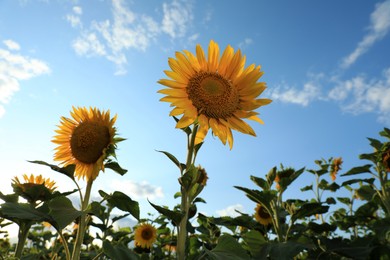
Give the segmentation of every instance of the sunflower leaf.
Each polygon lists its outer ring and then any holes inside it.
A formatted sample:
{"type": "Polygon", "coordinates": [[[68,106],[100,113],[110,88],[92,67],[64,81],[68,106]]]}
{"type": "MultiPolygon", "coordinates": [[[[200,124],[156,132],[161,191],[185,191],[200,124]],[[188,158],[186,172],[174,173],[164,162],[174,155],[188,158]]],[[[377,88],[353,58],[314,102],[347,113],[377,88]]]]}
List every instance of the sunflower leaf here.
{"type": "Polygon", "coordinates": [[[131,260],[135,260],[140,259],[138,255],[137,255],[132,251],[123,245],[119,244],[120,245],[113,245],[109,242],[108,241],[104,241],[103,244],[103,251],[105,255],[112,259],[131,260]]]}
{"type": "Polygon", "coordinates": [[[106,168],[108,168],[123,176],[123,175],[127,173],[127,170],[122,168],[118,163],[114,161],[108,160],[108,162],[103,166],[106,168]]]}
{"type": "Polygon", "coordinates": [[[165,151],[155,150],[158,152],[165,154],[181,171],[182,169],[182,165],[176,157],[170,153],[165,151]]]}
{"type": "Polygon", "coordinates": [[[54,223],[50,223],[58,229],[61,230],[83,214],[83,212],[77,210],[73,207],[72,203],[68,198],[61,196],[62,197],[57,197],[51,200],[48,204],[50,210],[49,215],[54,219],[54,223]]]}
{"type": "Polygon", "coordinates": [[[40,161],[36,160],[34,161],[29,161],[27,162],[48,166],[53,170],[63,174],[67,176],[73,180],[74,180],[74,177],[75,165],[73,164],[68,165],[64,167],[60,167],[56,165],[50,164],[43,161],[40,161]]]}
{"type": "Polygon", "coordinates": [[[149,202],[157,211],[165,216],[171,220],[177,225],[179,225],[182,218],[183,218],[184,214],[179,212],[170,210],[167,208],[162,207],[154,204],[149,201],[149,202]]]}
{"type": "Polygon", "coordinates": [[[213,259],[229,259],[233,260],[240,259],[238,260],[250,259],[250,258],[245,249],[244,250],[240,244],[239,244],[235,238],[230,235],[226,234],[225,234],[220,237],[219,237],[217,246],[212,250],[210,251],[206,251],[207,255],[211,257],[213,259]]]}
{"type": "Polygon", "coordinates": [[[370,173],[371,164],[365,164],[367,165],[355,167],[350,170],[347,172],[341,175],[342,176],[346,176],[359,174],[366,173],[370,173]]]}
{"type": "Polygon", "coordinates": [[[118,191],[116,191],[111,195],[105,194],[104,198],[107,199],[108,202],[110,206],[115,207],[123,211],[129,212],[129,213],[139,221],[140,215],[139,203],[137,201],[133,201],[130,197],[123,193],[118,191]]]}

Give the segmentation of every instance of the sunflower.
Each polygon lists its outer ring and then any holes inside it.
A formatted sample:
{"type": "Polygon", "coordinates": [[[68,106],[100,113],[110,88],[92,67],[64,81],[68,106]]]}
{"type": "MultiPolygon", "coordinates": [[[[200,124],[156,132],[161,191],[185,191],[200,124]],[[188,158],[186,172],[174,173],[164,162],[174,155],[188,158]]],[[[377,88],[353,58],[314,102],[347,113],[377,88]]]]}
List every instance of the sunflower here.
{"type": "Polygon", "coordinates": [[[390,172],[390,148],[385,152],[383,153],[382,157],[382,161],[384,168],[386,172],[390,172]]]}
{"type": "Polygon", "coordinates": [[[116,129],[114,126],[116,119],[116,115],[111,119],[109,110],[105,112],[91,107],[88,109],[84,107],[78,108],[73,107],[73,111],[69,112],[73,118],[61,117],[59,128],[56,132],[57,134],[52,141],[57,145],[54,160],[59,161],[65,166],[72,164],[76,165],[75,172],[75,176],[79,179],[94,180],[98,175],[100,170],[104,170],[104,161],[108,156],[107,150],[115,146],[118,139],[115,139],[116,129]]]}
{"type": "Polygon", "coordinates": [[[16,175],[12,181],[12,186],[15,192],[26,199],[30,201],[35,201],[39,200],[43,201],[49,198],[56,188],[57,188],[55,182],[49,178],[43,178],[41,174],[36,176],[32,174],[29,176],[26,174],[23,175],[24,182],[20,181],[16,175]]]}
{"type": "Polygon", "coordinates": [[[261,224],[266,226],[267,225],[271,223],[272,223],[272,216],[269,214],[267,209],[260,204],[257,204],[257,206],[255,209],[255,219],[261,224]]]}
{"type": "Polygon", "coordinates": [[[332,163],[331,166],[331,171],[330,175],[332,180],[335,181],[336,177],[337,174],[340,169],[341,171],[341,166],[343,162],[341,157],[337,158],[335,158],[332,163]]]}
{"type": "Polygon", "coordinates": [[[248,119],[263,123],[254,110],[261,106],[269,104],[271,99],[256,99],[266,88],[266,83],[257,81],[264,74],[260,70],[260,66],[251,65],[244,69],[246,57],[242,55],[239,49],[236,53],[230,45],[225,49],[221,57],[219,47],[214,41],[210,41],[207,61],[202,46],[196,45],[196,56],[188,51],[176,52],[176,58],[169,58],[168,62],[172,71],[163,71],[171,79],[162,79],[157,82],[168,87],[157,92],[167,95],[159,100],[170,103],[174,107],[169,116],[182,116],[175,127],[183,128],[195,123],[200,126],[196,136],[196,144],[202,143],[210,127],[214,135],[218,136],[223,144],[229,143],[230,149],[233,145],[232,129],[247,134],[256,135],[253,129],[242,119],[248,119]]]}
{"type": "Polygon", "coordinates": [[[157,233],[156,228],[152,226],[153,225],[147,223],[143,223],[136,228],[134,237],[135,243],[135,245],[144,248],[150,248],[157,238],[157,233]]]}

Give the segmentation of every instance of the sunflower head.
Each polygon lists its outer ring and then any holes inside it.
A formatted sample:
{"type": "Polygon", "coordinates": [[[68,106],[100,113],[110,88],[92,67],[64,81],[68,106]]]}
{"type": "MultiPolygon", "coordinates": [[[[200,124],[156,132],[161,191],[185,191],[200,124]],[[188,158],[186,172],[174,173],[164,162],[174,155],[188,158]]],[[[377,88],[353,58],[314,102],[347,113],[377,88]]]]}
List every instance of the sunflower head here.
{"type": "Polygon", "coordinates": [[[19,180],[19,179],[16,175],[12,181],[12,186],[15,193],[21,196],[30,202],[43,201],[48,200],[51,196],[55,189],[56,189],[54,180],[53,182],[50,178],[44,178],[40,175],[36,176],[32,174],[29,176],[26,174],[23,175],[24,182],[19,180]]]}
{"type": "Polygon", "coordinates": [[[203,167],[199,166],[198,167],[198,174],[197,183],[203,185],[201,186],[206,186],[208,178],[207,172],[206,171],[203,167]]]}
{"type": "Polygon", "coordinates": [[[135,245],[142,248],[150,248],[157,238],[157,232],[156,228],[152,226],[153,225],[146,223],[144,223],[140,225],[135,229],[134,239],[135,241],[135,245]]]}
{"type": "Polygon", "coordinates": [[[221,57],[218,44],[210,40],[207,59],[201,46],[197,45],[195,55],[188,51],[176,52],[176,58],[169,58],[168,62],[172,71],[164,71],[170,79],[162,79],[158,82],[167,87],[157,92],[167,95],[159,100],[170,102],[173,109],[169,115],[174,116],[182,115],[176,126],[178,128],[183,128],[195,123],[199,124],[199,129],[196,136],[196,143],[202,143],[210,128],[214,134],[224,143],[228,142],[231,149],[233,145],[232,129],[247,134],[255,136],[255,132],[243,119],[248,119],[263,123],[254,110],[261,106],[269,104],[272,100],[257,98],[266,88],[266,84],[262,82],[257,82],[263,74],[260,70],[260,66],[251,65],[245,68],[245,58],[239,49],[236,53],[230,45],[224,50],[221,57]]]}
{"type": "Polygon", "coordinates": [[[336,177],[337,174],[340,169],[341,171],[341,166],[343,162],[341,157],[337,158],[335,158],[332,162],[331,167],[331,171],[330,175],[332,180],[335,181],[336,177]]]}
{"type": "Polygon", "coordinates": [[[383,153],[382,158],[382,163],[386,172],[390,172],[390,147],[383,153]]]}
{"type": "Polygon", "coordinates": [[[115,137],[116,131],[114,124],[116,120],[116,116],[110,118],[110,111],[101,111],[95,108],[88,109],[83,107],[79,108],[73,107],[73,111],[70,112],[72,118],[62,117],[60,123],[56,132],[57,134],[52,141],[57,145],[54,160],[59,161],[65,166],[72,164],[76,165],[75,172],[75,177],[82,178],[87,180],[94,180],[98,175],[100,170],[104,170],[104,160],[116,149],[116,144],[120,139],[115,137]]]}
{"type": "Polygon", "coordinates": [[[277,172],[275,178],[276,188],[279,190],[285,190],[286,188],[290,183],[291,182],[290,177],[292,177],[295,172],[294,169],[290,168],[288,168],[277,172]]]}
{"type": "Polygon", "coordinates": [[[254,215],[256,220],[261,224],[266,226],[272,223],[272,216],[271,216],[266,208],[260,204],[257,204],[257,206],[255,209],[255,213],[254,215]]]}

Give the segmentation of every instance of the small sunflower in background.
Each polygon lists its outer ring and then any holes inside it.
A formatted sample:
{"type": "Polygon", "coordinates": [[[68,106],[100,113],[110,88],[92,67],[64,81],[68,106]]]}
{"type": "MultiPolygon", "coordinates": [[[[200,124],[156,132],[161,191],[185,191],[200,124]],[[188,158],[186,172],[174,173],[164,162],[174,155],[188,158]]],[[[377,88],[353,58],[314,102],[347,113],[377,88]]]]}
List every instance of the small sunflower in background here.
{"type": "Polygon", "coordinates": [[[151,248],[151,247],[156,240],[157,238],[157,231],[155,227],[150,224],[146,223],[143,223],[136,227],[134,236],[135,244],[137,247],[146,248],[151,248]]]}
{"type": "Polygon", "coordinates": [[[73,107],[73,111],[69,112],[73,118],[61,117],[59,128],[56,132],[57,134],[52,141],[59,146],[55,147],[56,152],[54,158],[55,161],[60,161],[62,165],[66,166],[71,164],[75,164],[75,177],[93,181],[98,175],[100,170],[104,170],[104,161],[108,156],[108,150],[115,147],[119,139],[115,139],[116,129],[114,126],[117,116],[110,118],[110,111],[101,111],[95,108],[77,108],[73,107]]]}
{"type": "Polygon", "coordinates": [[[157,82],[168,87],[157,92],[166,95],[159,101],[170,102],[173,109],[170,113],[170,116],[182,115],[176,126],[178,128],[184,128],[198,122],[199,128],[196,137],[196,144],[202,143],[210,128],[214,135],[218,136],[223,144],[229,143],[230,149],[232,149],[233,143],[232,129],[247,134],[256,135],[252,128],[243,119],[253,120],[262,124],[263,122],[254,110],[270,103],[270,99],[257,98],[266,88],[266,84],[262,82],[257,82],[263,74],[259,66],[251,65],[244,69],[246,57],[242,55],[240,49],[236,52],[229,44],[220,57],[219,45],[211,40],[208,47],[208,53],[207,60],[201,45],[196,45],[196,56],[187,50],[176,52],[176,58],[169,58],[168,62],[172,71],[163,71],[171,79],[162,79],[157,82]]]}
{"type": "Polygon", "coordinates": [[[17,194],[28,200],[29,202],[44,201],[50,198],[51,195],[57,187],[55,182],[49,178],[43,178],[42,175],[37,175],[31,174],[29,177],[26,173],[23,176],[24,183],[16,175],[12,181],[12,186],[16,194],[17,194]]]}
{"type": "Polygon", "coordinates": [[[257,206],[255,209],[255,215],[254,215],[256,220],[261,224],[266,226],[272,223],[272,217],[269,213],[267,209],[260,204],[257,204],[257,206]]]}
{"type": "Polygon", "coordinates": [[[332,163],[331,166],[331,171],[330,175],[333,182],[334,181],[336,180],[336,176],[339,170],[341,170],[341,166],[343,162],[341,157],[337,158],[335,158],[332,163]]]}

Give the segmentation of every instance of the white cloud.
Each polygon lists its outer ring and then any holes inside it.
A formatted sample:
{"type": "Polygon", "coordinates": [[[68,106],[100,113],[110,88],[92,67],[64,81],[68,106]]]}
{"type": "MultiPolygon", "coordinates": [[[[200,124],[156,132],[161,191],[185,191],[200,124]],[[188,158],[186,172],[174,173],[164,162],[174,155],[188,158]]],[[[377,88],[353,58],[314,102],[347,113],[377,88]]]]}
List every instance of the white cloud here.
{"type": "Polygon", "coordinates": [[[189,25],[193,18],[192,12],[192,8],[190,4],[179,0],[175,0],[168,4],[163,2],[163,10],[164,16],[162,22],[162,28],[163,32],[167,33],[172,38],[180,37],[184,36],[187,30],[188,25],[189,25]]]}
{"type": "Polygon", "coordinates": [[[121,181],[117,180],[113,180],[111,184],[110,183],[110,188],[126,193],[127,195],[133,199],[149,199],[160,198],[164,197],[162,187],[159,187],[152,185],[145,181],[141,182],[136,182],[129,180],[121,181]]]}
{"type": "MultiPolygon", "coordinates": [[[[131,49],[140,51],[144,51],[156,40],[158,36],[164,33],[173,38],[184,37],[193,18],[192,11],[192,6],[187,2],[179,0],[174,0],[170,3],[163,3],[162,8],[163,17],[161,23],[155,20],[153,16],[136,13],[129,9],[125,0],[112,0],[112,18],[105,19],[100,21],[94,20],[90,22],[89,27],[84,27],[81,18],[84,11],[78,6],[74,7],[71,14],[67,14],[66,18],[73,28],[80,28],[80,34],[72,43],[72,47],[78,55],[89,57],[96,56],[101,56],[112,62],[116,65],[116,75],[125,74],[126,72],[127,57],[126,52],[131,49]]],[[[193,34],[188,40],[195,40],[199,34],[193,34]]]]}
{"type": "Polygon", "coordinates": [[[302,89],[298,89],[294,87],[289,87],[284,82],[279,86],[278,86],[271,91],[271,99],[280,101],[284,103],[290,103],[297,104],[302,106],[306,106],[312,101],[317,99],[321,99],[321,87],[318,82],[318,80],[310,80],[304,84],[302,89]]]}
{"type": "Polygon", "coordinates": [[[377,4],[375,9],[373,13],[371,13],[371,19],[370,25],[368,29],[368,32],[358,44],[354,51],[344,58],[341,64],[341,68],[347,68],[353,64],[362,55],[376,42],[384,37],[388,32],[390,28],[390,0],[383,1],[385,2],[377,4]]]}
{"type": "Polygon", "coordinates": [[[249,45],[253,44],[253,40],[250,38],[245,38],[243,41],[238,44],[238,47],[242,49],[247,47],[249,45]]]}
{"type": "Polygon", "coordinates": [[[3,42],[9,50],[20,50],[20,45],[16,42],[12,40],[4,40],[3,42]]]}
{"type": "Polygon", "coordinates": [[[8,103],[11,99],[14,93],[20,89],[20,80],[27,80],[40,75],[45,74],[50,72],[50,69],[46,63],[40,60],[21,55],[14,52],[20,49],[19,44],[11,40],[7,40],[5,44],[10,50],[0,49],[0,117],[5,114],[5,109],[3,105],[8,103]]]}
{"type": "Polygon", "coordinates": [[[236,217],[240,215],[237,211],[243,212],[244,207],[240,204],[237,204],[229,206],[224,209],[218,210],[215,212],[220,216],[225,216],[236,217]]]}
{"type": "Polygon", "coordinates": [[[330,90],[328,97],[333,100],[339,101],[343,110],[355,114],[371,112],[377,113],[379,121],[385,123],[390,123],[390,68],[388,68],[383,71],[382,78],[378,79],[367,79],[363,76],[357,76],[348,80],[337,80],[335,87],[330,90]]]}

